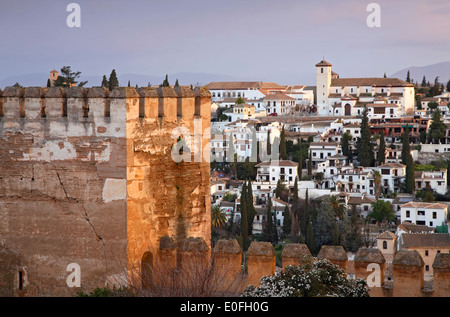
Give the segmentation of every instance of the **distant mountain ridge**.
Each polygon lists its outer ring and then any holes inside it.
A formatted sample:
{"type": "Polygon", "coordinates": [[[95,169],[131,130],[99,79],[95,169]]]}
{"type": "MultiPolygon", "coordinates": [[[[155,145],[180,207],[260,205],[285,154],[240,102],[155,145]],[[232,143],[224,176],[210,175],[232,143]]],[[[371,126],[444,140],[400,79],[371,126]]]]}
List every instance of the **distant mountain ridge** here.
{"type": "Polygon", "coordinates": [[[404,80],[406,79],[407,73],[409,70],[411,79],[420,84],[422,81],[424,75],[426,80],[433,84],[436,77],[439,77],[439,82],[445,84],[450,80],[450,61],[446,62],[443,62],[435,64],[424,66],[414,66],[403,69],[389,76],[393,78],[398,78],[404,80]]]}
{"type": "MultiPolygon", "coordinates": [[[[254,78],[240,78],[228,75],[218,74],[179,72],[181,73],[168,74],[169,83],[174,84],[177,79],[178,79],[180,85],[205,85],[211,82],[218,81],[254,81],[254,78]]],[[[25,87],[29,87],[36,86],[45,87],[50,73],[31,73],[29,74],[16,75],[0,79],[0,89],[3,89],[8,86],[13,86],[16,82],[25,87]]],[[[158,85],[162,83],[165,77],[165,74],[160,76],[131,73],[117,74],[120,86],[128,86],[128,80],[133,88],[137,85],[140,87],[146,87],[149,83],[152,85],[158,85]]],[[[103,75],[83,75],[83,72],[80,77],[80,81],[89,81],[85,87],[101,86],[103,75]]],[[[110,74],[104,74],[108,79],[110,74]]]]}

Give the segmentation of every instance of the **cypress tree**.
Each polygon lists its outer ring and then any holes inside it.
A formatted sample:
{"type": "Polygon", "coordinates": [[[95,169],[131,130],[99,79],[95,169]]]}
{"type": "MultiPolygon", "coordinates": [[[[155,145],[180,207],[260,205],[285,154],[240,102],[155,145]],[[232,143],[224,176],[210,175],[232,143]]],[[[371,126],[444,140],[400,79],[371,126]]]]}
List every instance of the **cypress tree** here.
{"type": "Polygon", "coordinates": [[[295,179],[293,191],[293,203],[296,204],[297,204],[299,200],[298,193],[299,195],[298,190],[298,178],[296,177],[295,179]]]}
{"type": "Polygon", "coordinates": [[[162,84],[162,87],[170,87],[170,84],[168,80],[168,76],[166,73],[166,76],[162,84]]]}
{"type": "Polygon", "coordinates": [[[426,87],[427,85],[427,81],[425,76],[423,76],[423,81],[422,79],[421,87],[426,87]]]}
{"type": "Polygon", "coordinates": [[[280,138],[280,156],[282,160],[287,160],[286,145],[285,129],[284,125],[283,125],[280,138]]]}
{"type": "Polygon", "coordinates": [[[243,243],[243,248],[245,249],[248,243],[248,217],[247,210],[248,212],[247,205],[248,200],[247,197],[247,191],[246,184],[245,181],[242,187],[240,200],[241,210],[241,232],[243,243]]]}
{"type": "Polygon", "coordinates": [[[408,69],[407,74],[406,81],[409,83],[411,83],[410,72],[408,69]]]}
{"type": "Polygon", "coordinates": [[[273,234],[273,225],[272,206],[271,199],[269,196],[268,202],[268,206],[266,214],[266,218],[263,227],[263,240],[267,242],[272,242],[273,234]]]}
{"type": "Polygon", "coordinates": [[[312,176],[312,152],[310,149],[308,164],[308,176],[312,176]]]}
{"type": "Polygon", "coordinates": [[[410,150],[409,127],[407,126],[404,131],[403,135],[402,160],[402,164],[406,165],[406,167],[405,188],[406,192],[411,194],[414,193],[415,189],[415,175],[414,177],[415,170],[414,163],[410,150]]]}
{"type": "Polygon", "coordinates": [[[119,82],[117,76],[116,71],[117,70],[113,69],[110,75],[108,83],[109,83],[109,89],[111,92],[114,88],[119,87],[119,82]]]}
{"type": "Polygon", "coordinates": [[[302,180],[303,166],[303,161],[302,144],[301,140],[300,138],[299,145],[300,143],[299,150],[299,154],[298,171],[298,178],[300,182],[302,180]]]}
{"type": "Polygon", "coordinates": [[[277,221],[277,212],[275,208],[275,211],[273,213],[272,232],[272,242],[277,243],[278,241],[277,221]]]}
{"type": "Polygon", "coordinates": [[[252,235],[253,224],[254,218],[256,214],[256,211],[253,202],[253,197],[252,184],[250,179],[248,181],[246,197],[247,195],[247,205],[248,231],[248,235],[252,235]]]}
{"type": "Polygon", "coordinates": [[[380,165],[384,164],[385,162],[385,156],[386,146],[384,137],[384,133],[382,132],[380,135],[380,142],[378,154],[378,161],[380,165]]]}
{"type": "Polygon", "coordinates": [[[308,223],[306,239],[306,243],[310,251],[313,256],[315,255],[316,251],[315,241],[314,234],[312,226],[312,222],[311,218],[309,218],[308,223]]]}
{"type": "Polygon", "coordinates": [[[251,150],[251,154],[250,161],[253,162],[257,162],[258,160],[258,142],[257,137],[256,130],[257,129],[253,128],[252,133],[252,139],[251,150]]]}
{"type": "Polygon", "coordinates": [[[101,86],[104,87],[109,88],[109,82],[105,75],[103,75],[101,86]]]}
{"type": "Polygon", "coordinates": [[[176,80],[174,88],[175,87],[179,87],[179,83],[177,78],[176,80]]]}
{"type": "Polygon", "coordinates": [[[266,150],[267,155],[270,156],[271,154],[271,150],[270,135],[270,129],[268,129],[267,134],[266,150]]]}
{"type": "Polygon", "coordinates": [[[411,149],[410,148],[410,141],[409,130],[409,126],[407,125],[404,130],[402,137],[402,152],[401,154],[402,164],[406,165],[408,161],[410,154],[411,149]]]}
{"type": "Polygon", "coordinates": [[[47,87],[51,87],[51,82],[49,78],[47,81],[47,87]]]}
{"type": "Polygon", "coordinates": [[[335,221],[334,230],[333,228],[332,245],[336,246],[340,244],[339,229],[339,225],[337,221],[335,221]]]}
{"type": "Polygon", "coordinates": [[[283,217],[283,232],[285,236],[287,236],[291,233],[292,225],[292,220],[291,213],[288,206],[286,205],[284,210],[283,217]]]}
{"type": "Polygon", "coordinates": [[[129,80],[128,83],[128,87],[131,87],[131,84],[129,80]]]}
{"type": "Polygon", "coordinates": [[[369,167],[372,166],[374,159],[373,151],[373,147],[371,141],[370,129],[368,117],[368,110],[365,106],[363,112],[363,117],[361,123],[361,137],[358,143],[358,158],[361,165],[365,167],[369,167]]]}

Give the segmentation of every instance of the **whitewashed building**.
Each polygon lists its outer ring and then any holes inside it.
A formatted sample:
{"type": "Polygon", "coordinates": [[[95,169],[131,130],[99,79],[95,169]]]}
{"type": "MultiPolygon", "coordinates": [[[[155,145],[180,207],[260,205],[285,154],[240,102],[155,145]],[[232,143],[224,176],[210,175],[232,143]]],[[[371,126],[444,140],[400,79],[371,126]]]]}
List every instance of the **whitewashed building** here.
{"type": "Polygon", "coordinates": [[[324,60],[316,64],[316,70],[317,102],[318,114],[324,116],[340,115],[347,116],[354,116],[362,113],[362,105],[374,103],[375,98],[380,97],[384,97],[389,98],[394,97],[398,97],[399,115],[410,115],[414,113],[415,99],[414,85],[402,80],[395,78],[339,78],[339,75],[332,72],[332,64],[324,60]]]}
{"type": "Polygon", "coordinates": [[[286,160],[281,160],[277,161],[266,161],[256,165],[257,173],[256,180],[260,182],[268,182],[277,183],[279,179],[283,182],[290,184],[294,184],[297,175],[298,163],[292,161],[286,160]]]}
{"type": "Polygon", "coordinates": [[[438,171],[425,171],[415,172],[415,186],[416,190],[426,189],[430,189],[435,191],[439,194],[444,195],[447,193],[447,169],[442,169],[438,171]]]}
{"type": "Polygon", "coordinates": [[[400,206],[401,222],[409,222],[418,225],[423,225],[431,227],[441,226],[442,225],[447,224],[447,220],[448,206],[440,203],[409,202],[409,203],[400,206]]]}

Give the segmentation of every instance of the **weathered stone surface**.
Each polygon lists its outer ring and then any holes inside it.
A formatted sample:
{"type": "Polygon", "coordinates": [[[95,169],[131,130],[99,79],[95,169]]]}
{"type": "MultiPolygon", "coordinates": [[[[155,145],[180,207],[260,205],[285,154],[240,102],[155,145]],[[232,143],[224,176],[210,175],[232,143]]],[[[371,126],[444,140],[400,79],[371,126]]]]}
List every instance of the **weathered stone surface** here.
{"type": "MultiPolygon", "coordinates": [[[[177,266],[177,252],[202,252],[209,250],[210,236],[209,182],[209,162],[184,162],[177,164],[171,159],[171,148],[175,141],[170,136],[179,123],[167,119],[176,114],[176,107],[161,121],[142,121],[139,117],[140,96],[134,88],[121,87],[110,92],[107,88],[99,87],[86,89],[78,87],[64,89],[32,87],[27,88],[7,87],[0,96],[0,158],[4,162],[0,171],[0,242],[3,247],[15,252],[6,263],[0,261],[0,269],[23,267],[28,294],[37,296],[60,295],[65,296],[104,285],[124,275],[131,268],[140,269],[142,259],[152,259],[153,263],[164,263],[169,267],[177,266]],[[66,283],[67,267],[71,263],[78,263],[81,269],[81,288],[69,288],[66,283]]],[[[194,116],[183,121],[192,133],[194,116]]],[[[17,270],[8,271],[7,281],[17,278],[17,270]]],[[[210,117],[201,118],[204,130],[209,128],[210,117]]],[[[148,96],[150,104],[159,103],[160,96],[148,96]]]]}
{"type": "Polygon", "coordinates": [[[377,264],[385,263],[386,261],[382,253],[379,249],[371,248],[360,248],[355,255],[354,260],[355,262],[372,263],[379,263],[377,264]]]}

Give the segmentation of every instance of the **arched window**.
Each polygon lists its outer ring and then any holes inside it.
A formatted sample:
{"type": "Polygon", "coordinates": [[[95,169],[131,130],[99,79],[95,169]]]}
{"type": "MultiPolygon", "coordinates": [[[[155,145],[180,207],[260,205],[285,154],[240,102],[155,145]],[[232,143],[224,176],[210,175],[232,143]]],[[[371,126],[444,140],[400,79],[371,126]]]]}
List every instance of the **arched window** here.
{"type": "Polygon", "coordinates": [[[153,256],[151,252],[145,252],[142,258],[141,263],[141,276],[142,288],[146,288],[150,287],[153,281],[153,256]]]}
{"type": "Polygon", "coordinates": [[[383,249],[385,249],[386,251],[387,247],[387,242],[385,241],[383,241],[383,249]]]}

